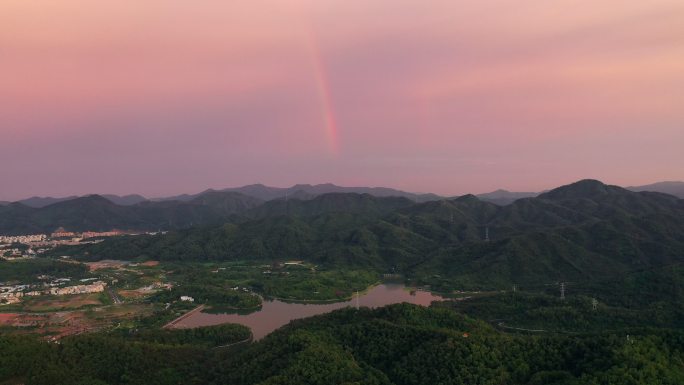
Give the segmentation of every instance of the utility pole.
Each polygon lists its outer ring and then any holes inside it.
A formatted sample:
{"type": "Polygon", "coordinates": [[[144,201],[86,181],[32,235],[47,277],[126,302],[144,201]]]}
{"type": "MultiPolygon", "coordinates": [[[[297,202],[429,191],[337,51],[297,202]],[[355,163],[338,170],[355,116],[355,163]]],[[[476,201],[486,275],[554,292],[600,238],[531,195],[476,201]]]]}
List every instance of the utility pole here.
{"type": "Polygon", "coordinates": [[[562,282],[560,284],[560,290],[561,294],[560,297],[561,301],[564,301],[565,299],[565,284],[566,283],[562,282]]]}
{"type": "Polygon", "coordinates": [[[592,307],[595,312],[597,310],[598,300],[597,302],[596,298],[592,298],[592,307]]]}

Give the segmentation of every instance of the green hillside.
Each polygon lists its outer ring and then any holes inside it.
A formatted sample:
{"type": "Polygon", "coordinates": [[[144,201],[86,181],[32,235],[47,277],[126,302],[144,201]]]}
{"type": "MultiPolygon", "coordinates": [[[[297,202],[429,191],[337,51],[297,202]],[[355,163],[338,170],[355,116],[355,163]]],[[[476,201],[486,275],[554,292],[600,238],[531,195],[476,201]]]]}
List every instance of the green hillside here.
{"type": "Polygon", "coordinates": [[[382,272],[390,270],[404,274],[407,278],[437,285],[442,289],[464,288],[501,288],[516,284],[537,284],[561,281],[589,281],[619,276],[627,272],[679,263],[684,260],[684,203],[675,197],[656,193],[637,193],[596,181],[586,180],[550,191],[535,198],[523,199],[502,207],[467,196],[455,199],[414,204],[400,198],[376,198],[365,195],[329,194],[307,201],[271,202],[244,213],[241,220],[219,226],[186,229],[155,237],[126,237],[109,240],[101,244],[56,250],[60,254],[69,254],[83,259],[132,258],[171,260],[269,260],[304,259],[321,264],[369,267],[382,272]]]}
{"type": "Polygon", "coordinates": [[[27,337],[0,336],[0,381],[28,384],[233,384],[237,385],[296,384],[391,384],[402,385],[425,384],[544,385],[615,384],[653,384],[676,385],[684,382],[684,334],[679,330],[656,329],[626,330],[604,333],[526,335],[500,332],[484,322],[447,308],[423,308],[414,305],[400,304],[373,310],[348,308],[324,315],[292,322],[258,342],[224,350],[211,347],[245,338],[244,328],[231,325],[189,331],[137,331],[129,333],[111,332],[65,338],[58,344],[50,344],[27,337]]]}

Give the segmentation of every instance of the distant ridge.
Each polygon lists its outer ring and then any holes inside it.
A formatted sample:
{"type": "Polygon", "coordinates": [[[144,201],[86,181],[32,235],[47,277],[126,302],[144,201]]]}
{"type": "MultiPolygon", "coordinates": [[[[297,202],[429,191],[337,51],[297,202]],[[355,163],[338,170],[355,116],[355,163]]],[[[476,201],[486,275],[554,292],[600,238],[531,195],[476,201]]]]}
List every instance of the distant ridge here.
{"type": "MultiPolygon", "coordinates": [[[[255,198],[262,201],[267,201],[286,198],[291,199],[308,200],[324,194],[335,193],[346,193],[367,194],[378,197],[403,197],[419,203],[445,199],[449,198],[430,193],[413,193],[391,188],[381,187],[349,187],[339,186],[331,183],[315,184],[297,184],[290,187],[273,187],[260,184],[254,184],[217,190],[209,189],[198,193],[148,199],[138,194],[132,194],[121,196],[113,194],[101,194],[101,196],[118,205],[125,206],[133,205],[148,201],[158,202],[167,201],[174,201],[189,202],[205,194],[216,192],[234,192],[255,198]]],[[[541,194],[537,192],[514,192],[503,189],[499,189],[494,191],[475,195],[478,199],[502,206],[508,205],[520,199],[535,197],[541,194]]],[[[676,196],[684,199],[684,182],[678,181],[666,181],[647,185],[626,187],[627,190],[638,192],[643,191],[659,192],[676,196]]],[[[31,208],[42,208],[57,203],[79,198],[78,196],[58,197],[34,197],[16,201],[31,208]]],[[[0,201],[0,206],[7,206],[13,202],[0,201]]]]}
{"type": "Polygon", "coordinates": [[[535,197],[540,193],[532,192],[512,192],[504,189],[500,189],[489,193],[479,194],[477,196],[480,200],[487,201],[499,205],[506,205],[510,204],[519,199],[535,197]]]}
{"type": "Polygon", "coordinates": [[[145,197],[138,194],[133,194],[122,196],[115,195],[111,194],[103,194],[102,196],[112,202],[116,204],[125,206],[132,205],[143,202],[148,200],[145,197]]]}
{"type": "Polygon", "coordinates": [[[404,197],[416,202],[422,202],[434,200],[444,199],[436,194],[422,194],[412,193],[390,188],[380,187],[347,187],[339,186],[329,183],[315,185],[307,184],[298,184],[291,187],[284,188],[280,187],[272,187],[261,184],[255,184],[239,187],[216,190],[210,189],[198,194],[185,194],[162,198],[155,198],[154,201],[166,201],[170,200],[189,201],[204,193],[215,191],[230,192],[237,192],[266,201],[288,197],[296,197],[300,199],[311,199],[322,194],[337,193],[348,193],[367,194],[379,197],[404,197]]]}
{"type": "Polygon", "coordinates": [[[680,181],[665,181],[641,186],[631,186],[626,188],[632,191],[648,191],[664,193],[676,196],[680,198],[684,199],[684,182],[680,181]]]}
{"type": "Polygon", "coordinates": [[[48,206],[53,204],[78,198],[78,196],[71,196],[58,198],[50,197],[41,197],[35,196],[29,198],[18,201],[18,203],[34,208],[40,208],[48,206]]]}
{"type": "MultiPolygon", "coordinates": [[[[76,199],[80,196],[72,196],[56,198],[52,197],[41,197],[36,196],[18,201],[21,204],[34,208],[42,208],[57,203],[76,199]]],[[[120,196],[112,194],[105,194],[101,196],[118,205],[131,205],[148,200],[145,197],[135,194],[120,196]]],[[[9,202],[5,203],[9,205],[9,202]]]]}

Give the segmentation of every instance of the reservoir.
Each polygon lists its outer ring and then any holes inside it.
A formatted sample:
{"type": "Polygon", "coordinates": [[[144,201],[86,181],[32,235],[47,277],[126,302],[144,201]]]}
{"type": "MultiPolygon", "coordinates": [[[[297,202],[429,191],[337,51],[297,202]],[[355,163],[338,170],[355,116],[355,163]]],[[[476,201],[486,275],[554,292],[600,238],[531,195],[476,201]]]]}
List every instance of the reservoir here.
{"type": "MultiPolygon", "coordinates": [[[[294,303],[277,300],[270,300],[264,299],[262,309],[248,314],[213,314],[201,312],[194,313],[176,323],[173,328],[190,328],[217,325],[227,323],[241,324],[249,327],[252,331],[255,340],[259,340],[268,334],[293,320],[325,313],[345,307],[357,305],[357,297],[348,301],[329,303],[294,303]]],[[[392,304],[405,302],[428,307],[432,301],[443,300],[441,296],[426,291],[408,291],[403,284],[381,284],[370,289],[358,296],[358,306],[374,308],[392,304]]]]}

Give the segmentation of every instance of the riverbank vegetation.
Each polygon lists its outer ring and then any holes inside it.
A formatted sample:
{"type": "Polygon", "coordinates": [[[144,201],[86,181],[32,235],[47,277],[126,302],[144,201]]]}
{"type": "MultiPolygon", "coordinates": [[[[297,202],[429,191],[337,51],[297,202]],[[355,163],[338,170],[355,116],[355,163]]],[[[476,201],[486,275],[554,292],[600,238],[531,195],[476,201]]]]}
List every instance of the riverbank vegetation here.
{"type": "Polygon", "coordinates": [[[319,265],[297,261],[293,262],[283,261],[266,264],[249,261],[237,261],[232,263],[211,263],[173,262],[163,263],[159,266],[167,271],[166,278],[175,285],[171,295],[160,293],[161,297],[157,297],[160,301],[169,300],[178,294],[194,296],[186,293],[194,293],[201,298],[207,297],[214,305],[237,303],[242,299],[242,305],[249,305],[249,297],[253,293],[269,298],[276,298],[295,301],[328,301],[349,298],[357,291],[363,291],[380,280],[380,274],[372,270],[336,268],[326,268],[319,265]],[[220,299],[219,291],[232,298],[220,299]]]}

